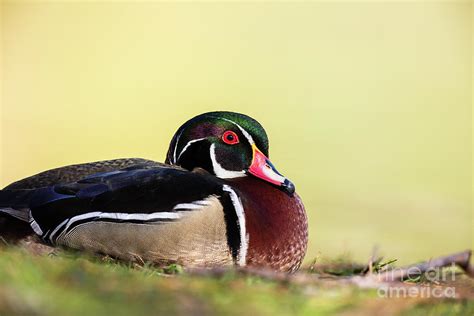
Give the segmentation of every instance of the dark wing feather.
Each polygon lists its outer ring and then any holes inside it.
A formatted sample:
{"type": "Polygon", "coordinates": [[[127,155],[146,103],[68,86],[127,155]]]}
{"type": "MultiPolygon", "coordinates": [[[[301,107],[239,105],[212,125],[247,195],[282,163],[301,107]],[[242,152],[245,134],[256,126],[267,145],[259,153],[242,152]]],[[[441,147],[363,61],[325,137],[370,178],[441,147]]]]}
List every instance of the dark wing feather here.
{"type": "Polygon", "coordinates": [[[143,168],[144,167],[155,167],[166,166],[163,164],[150,160],[139,158],[125,158],[121,159],[107,160],[88,163],[70,165],[45,171],[15,182],[7,186],[5,189],[11,190],[18,189],[33,189],[50,186],[60,183],[68,183],[77,181],[87,176],[99,173],[104,173],[120,169],[129,168],[136,166],[143,168]]]}

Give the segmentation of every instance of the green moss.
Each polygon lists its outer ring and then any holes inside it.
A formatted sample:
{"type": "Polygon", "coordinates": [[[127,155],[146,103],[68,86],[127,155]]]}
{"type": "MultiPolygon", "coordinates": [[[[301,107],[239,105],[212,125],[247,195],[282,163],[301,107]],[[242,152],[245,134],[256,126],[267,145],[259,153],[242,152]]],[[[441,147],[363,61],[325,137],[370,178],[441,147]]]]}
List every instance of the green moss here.
{"type": "MultiPolygon", "coordinates": [[[[182,267],[174,265],[159,269],[150,265],[140,266],[118,263],[108,258],[103,259],[81,256],[68,252],[61,252],[56,256],[34,256],[20,249],[9,248],[0,250],[0,315],[6,314],[11,315],[101,315],[105,314],[126,315],[161,314],[169,315],[193,313],[207,315],[239,315],[243,313],[257,315],[331,315],[346,311],[363,310],[367,304],[377,298],[376,290],[365,290],[348,285],[340,286],[332,284],[319,283],[309,286],[302,286],[294,284],[285,284],[256,277],[243,277],[230,272],[220,277],[193,276],[182,272],[182,267]]],[[[412,315],[422,315],[424,311],[443,314],[458,310],[463,314],[473,314],[473,303],[454,301],[440,301],[439,304],[414,305],[409,311],[412,315]]],[[[383,304],[398,304],[388,299],[378,300],[383,304]]]]}

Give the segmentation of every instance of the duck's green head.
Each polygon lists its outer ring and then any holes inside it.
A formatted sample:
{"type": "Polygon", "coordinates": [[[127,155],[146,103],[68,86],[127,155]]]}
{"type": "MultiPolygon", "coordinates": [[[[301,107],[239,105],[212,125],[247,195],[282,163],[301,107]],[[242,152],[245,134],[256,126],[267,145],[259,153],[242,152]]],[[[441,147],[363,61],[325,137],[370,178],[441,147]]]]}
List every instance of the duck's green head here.
{"type": "Polygon", "coordinates": [[[178,165],[189,170],[196,168],[201,168],[218,177],[224,179],[242,177],[249,175],[254,176],[280,187],[292,194],[295,189],[293,184],[278,172],[268,158],[269,145],[266,132],[258,122],[250,117],[242,114],[231,112],[209,112],[197,116],[184,123],[176,132],[171,142],[168,152],[166,162],[170,164],[178,165]]]}

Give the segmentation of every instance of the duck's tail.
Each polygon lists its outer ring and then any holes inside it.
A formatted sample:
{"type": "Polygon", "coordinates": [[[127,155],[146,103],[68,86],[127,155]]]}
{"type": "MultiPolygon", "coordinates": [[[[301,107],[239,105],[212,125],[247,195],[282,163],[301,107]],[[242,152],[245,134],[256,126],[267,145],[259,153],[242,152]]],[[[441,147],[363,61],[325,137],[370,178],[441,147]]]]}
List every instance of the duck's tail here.
{"type": "Polygon", "coordinates": [[[28,222],[30,215],[29,203],[34,192],[34,190],[0,190],[0,214],[6,214],[26,222],[28,222]]]}

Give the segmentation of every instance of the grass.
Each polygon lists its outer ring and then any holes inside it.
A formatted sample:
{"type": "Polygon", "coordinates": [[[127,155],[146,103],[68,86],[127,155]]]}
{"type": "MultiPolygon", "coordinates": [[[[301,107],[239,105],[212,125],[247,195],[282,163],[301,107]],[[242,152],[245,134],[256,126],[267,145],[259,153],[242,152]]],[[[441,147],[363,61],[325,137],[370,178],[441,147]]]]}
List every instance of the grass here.
{"type": "MultiPolygon", "coordinates": [[[[345,314],[349,315],[372,314],[382,310],[387,314],[430,315],[474,315],[474,301],[466,299],[447,300],[414,298],[404,299],[392,299],[378,298],[376,289],[362,289],[347,285],[336,285],[322,282],[309,286],[303,286],[265,280],[257,277],[239,276],[230,272],[221,277],[209,277],[188,275],[180,266],[175,265],[164,268],[155,268],[149,265],[139,266],[115,262],[107,258],[90,257],[60,250],[55,256],[33,255],[24,249],[13,247],[0,248],[0,315],[100,315],[104,314],[125,315],[164,314],[235,315],[243,313],[257,315],[322,315],[345,314]]],[[[357,273],[356,264],[351,264],[341,258],[320,265],[316,264],[307,273],[346,275],[357,273]]],[[[463,279],[468,285],[463,287],[472,295],[474,289],[474,282],[463,279]]]]}

